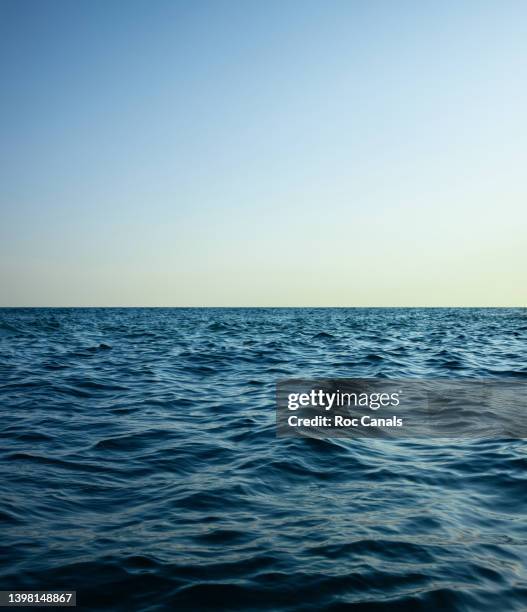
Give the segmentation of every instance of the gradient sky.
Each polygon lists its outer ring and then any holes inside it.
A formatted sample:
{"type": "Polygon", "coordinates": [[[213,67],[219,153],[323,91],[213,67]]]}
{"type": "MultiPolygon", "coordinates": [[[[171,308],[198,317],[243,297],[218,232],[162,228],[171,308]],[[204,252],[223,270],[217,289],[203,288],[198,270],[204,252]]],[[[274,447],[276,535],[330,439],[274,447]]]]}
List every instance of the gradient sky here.
{"type": "Polygon", "coordinates": [[[527,94],[527,4],[523,1],[294,1],[0,0],[0,305],[75,305],[254,306],[527,305],[527,94]]]}

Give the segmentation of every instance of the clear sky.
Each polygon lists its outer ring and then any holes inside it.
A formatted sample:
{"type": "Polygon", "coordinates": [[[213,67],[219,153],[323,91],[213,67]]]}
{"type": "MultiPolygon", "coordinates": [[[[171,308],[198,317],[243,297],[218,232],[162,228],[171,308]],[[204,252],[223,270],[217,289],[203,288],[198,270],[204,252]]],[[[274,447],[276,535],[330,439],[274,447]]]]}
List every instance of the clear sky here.
{"type": "Polygon", "coordinates": [[[527,305],[527,3],[523,0],[468,1],[204,0],[0,0],[0,305],[254,305],[373,306],[406,305],[527,305]]]}

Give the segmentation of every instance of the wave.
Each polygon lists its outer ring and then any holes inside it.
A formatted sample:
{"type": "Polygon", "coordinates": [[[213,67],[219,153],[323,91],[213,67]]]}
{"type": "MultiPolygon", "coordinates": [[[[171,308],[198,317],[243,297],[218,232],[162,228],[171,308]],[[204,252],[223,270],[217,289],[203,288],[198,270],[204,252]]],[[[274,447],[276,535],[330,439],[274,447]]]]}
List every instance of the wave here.
{"type": "Polygon", "coordinates": [[[488,377],[525,378],[526,309],[0,309],[0,408],[2,412],[0,464],[0,576],[9,589],[75,588],[80,608],[108,610],[218,610],[524,610],[527,606],[526,546],[527,542],[527,448],[523,440],[365,440],[276,438],[273,385],[282,377],[488,377]]]}

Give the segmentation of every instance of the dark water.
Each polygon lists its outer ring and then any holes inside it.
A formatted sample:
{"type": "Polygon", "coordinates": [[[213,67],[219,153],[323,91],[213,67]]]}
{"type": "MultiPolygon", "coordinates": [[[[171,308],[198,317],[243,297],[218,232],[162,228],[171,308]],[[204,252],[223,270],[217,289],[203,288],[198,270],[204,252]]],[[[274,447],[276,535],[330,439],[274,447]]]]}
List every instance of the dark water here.
{"type": "Polygon", "coordinates": [[[0,471],[0,589],[76,588],[79,605],[87,609],[130,610],[201,609],[256,610],[527,610],[527,444],[523,441],[412,441],[276,439],[273,384],[284,377],[434,377],[527,377],[527,309],[383,309],[17,309],[0,311],[0,405],[2,409],[0,471]]]}

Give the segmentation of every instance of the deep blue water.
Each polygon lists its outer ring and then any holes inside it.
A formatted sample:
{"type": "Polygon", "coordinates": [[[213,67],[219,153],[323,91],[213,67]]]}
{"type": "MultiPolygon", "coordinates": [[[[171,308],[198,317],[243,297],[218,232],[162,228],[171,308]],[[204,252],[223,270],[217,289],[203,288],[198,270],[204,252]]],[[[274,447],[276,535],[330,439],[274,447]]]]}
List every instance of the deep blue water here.
{"type": "Polygon", "coordinates": [[[523,441],[415,441],[283,439],[275,436],[274,383],[287,377],[527,377],[527,309],[4,309],[0,311],[0,563],[0,589],[76,588],[78,604],[86,609],[131,610],[341,610],[527,610],[527,444],[523,441]]]}

